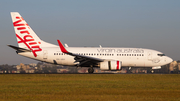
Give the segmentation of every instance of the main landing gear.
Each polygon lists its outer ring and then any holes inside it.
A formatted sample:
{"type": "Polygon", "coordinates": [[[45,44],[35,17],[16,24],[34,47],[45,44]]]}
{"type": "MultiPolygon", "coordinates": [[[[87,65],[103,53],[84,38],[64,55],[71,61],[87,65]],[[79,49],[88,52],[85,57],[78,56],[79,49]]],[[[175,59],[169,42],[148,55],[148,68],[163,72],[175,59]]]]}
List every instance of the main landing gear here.
{"type": "Polygon", "coordinates": [[[88,70],[88,73],[93,73],[94,71],[94,70],[91,66],[88,70]]]}

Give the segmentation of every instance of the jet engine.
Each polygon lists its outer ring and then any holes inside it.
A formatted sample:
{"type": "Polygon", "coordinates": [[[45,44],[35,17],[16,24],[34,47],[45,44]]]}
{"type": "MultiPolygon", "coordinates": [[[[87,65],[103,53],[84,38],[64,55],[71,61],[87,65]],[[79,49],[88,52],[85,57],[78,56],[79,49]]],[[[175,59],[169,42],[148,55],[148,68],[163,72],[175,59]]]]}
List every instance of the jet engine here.
{"type": "Polygon", "coordinates": [[[109,61],[100,62],[100,69],[103,70],[121,70],[121,63],[122,65],[121,61],[113,60],[109,61]]]}

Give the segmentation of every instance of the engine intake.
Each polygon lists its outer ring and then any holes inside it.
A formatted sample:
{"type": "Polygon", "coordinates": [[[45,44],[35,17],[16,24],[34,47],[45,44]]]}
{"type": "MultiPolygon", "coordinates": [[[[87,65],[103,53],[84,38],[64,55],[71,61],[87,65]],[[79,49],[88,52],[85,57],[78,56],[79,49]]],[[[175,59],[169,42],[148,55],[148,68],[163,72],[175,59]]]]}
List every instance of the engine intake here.
{"type": "Polygon", "coordinates": [[[100,69],[103,70],[121,70],[121,63],[122,65],[121,61],[113,60],[112,61],[108,61],[100,62],[100,69]]]}

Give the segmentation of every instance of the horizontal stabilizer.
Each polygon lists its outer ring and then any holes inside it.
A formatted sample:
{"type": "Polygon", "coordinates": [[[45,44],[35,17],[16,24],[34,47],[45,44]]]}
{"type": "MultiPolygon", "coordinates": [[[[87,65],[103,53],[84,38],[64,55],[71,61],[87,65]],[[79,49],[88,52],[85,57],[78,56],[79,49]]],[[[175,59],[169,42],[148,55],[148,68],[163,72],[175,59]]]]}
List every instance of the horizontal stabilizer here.
{"type": "Polygon", "coordinates": [[[10,47],[18,51],[25,52],[31,52],[31,50],[26,49],[14,46],[10,45],[7,45],[10,47]]]}

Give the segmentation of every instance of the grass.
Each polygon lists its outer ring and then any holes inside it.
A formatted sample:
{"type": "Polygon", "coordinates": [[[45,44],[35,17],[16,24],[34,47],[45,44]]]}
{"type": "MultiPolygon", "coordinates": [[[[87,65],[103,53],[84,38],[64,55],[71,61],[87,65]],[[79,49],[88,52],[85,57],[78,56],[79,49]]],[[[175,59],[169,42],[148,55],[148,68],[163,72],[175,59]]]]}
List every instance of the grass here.
{"type": "Polygon", "coordinates": [[[28,101],[41,100],[76,101],[82,100],[93,101],[102,101],[100,100],[109,101],[115,100],[118,101],[125,101],[129,100],[138,101],[143,101],[147,100],[152,101],[176,101],[180,100],[180,75],[172,74],[133,74],[28,74],[0,74],[0,100],[20,100],[24,101],[24,100],[28,101]]]}

